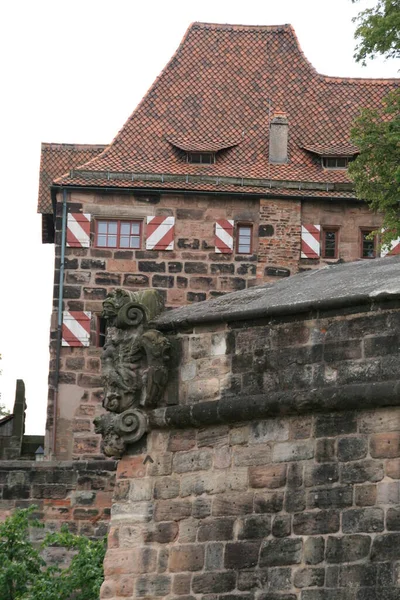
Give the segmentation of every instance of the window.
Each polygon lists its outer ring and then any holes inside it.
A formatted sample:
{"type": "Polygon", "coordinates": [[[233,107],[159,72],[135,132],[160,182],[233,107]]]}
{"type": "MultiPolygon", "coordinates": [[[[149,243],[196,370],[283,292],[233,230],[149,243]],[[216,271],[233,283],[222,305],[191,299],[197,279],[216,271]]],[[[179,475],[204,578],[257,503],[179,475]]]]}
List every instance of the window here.
{"type": "Polygon", "coordinates": [[[215,163],[215,154],[213,153],[206,153],[202,152],[204,153],[188,153],[187,156],[187,162],[191,163],[200,164],[211,164],[215,163]]]}
{"type": "Polygon", "coordinates": [[[338,240],[339,232],[337,227],[327,228],[322,229],[322,249],[321,254],[323,258],[329,258],[333,259],[338,257],[338,240]]]}
{"type": "Polygon", "coordinates": [[[98,220],[96,223],[96,246],[99,247],[137,249],[141,248],[141,221],[132,221],[98,220]]]}
{"type": "Polygon", "coordinates": [[[98,316],[97,319],[97,341],[96,346],[98,347],[102,347],[105,345],[106,333],[107,325],[107,321],[104,317],[98,316]]]}
{"type": "Polygon", "coordinates": [[[369,239],[370,234],[374,231],[372,229],[361,228],[361,243],[360,254],[361,258],[376,258],[376,236],[373,236],[372,239],[369,239]]]}
{"type": "Polygon", "coordinates": [[[348,163],[352,160],[352,158],[346,157],[322,157],[322,161],[323,167],[331,169],[345,169],[348,167],[348,163]]]}
{"type": "Polygon", "coordinates": [[[252,225],[237,225],[236,248],[236,252],[240,254],[252,254],[252,225]]]}

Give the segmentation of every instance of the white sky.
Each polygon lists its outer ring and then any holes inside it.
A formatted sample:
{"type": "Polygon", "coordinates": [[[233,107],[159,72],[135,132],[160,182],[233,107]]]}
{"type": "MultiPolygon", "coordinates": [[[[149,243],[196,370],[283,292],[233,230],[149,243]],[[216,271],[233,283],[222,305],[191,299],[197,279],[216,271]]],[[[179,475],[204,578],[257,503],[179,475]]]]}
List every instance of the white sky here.
{"type": "Polygon", "coordinates": [[[354,48],[352,17],[362,8],[375,5],[375,0],[363,0],[354,6],[350,0],[248,0],[244,1],[230,0],[154,0],[148,3],[131,0],[5,0],[0,9],[1,94],[0,98],[1,172],[2,178],[0,208],[0,346],[2,375],[0,381],[1,401],[12,407],[16,378],[25,379],[28,405],[27,434],[44,432],[47,395],[48,345],[53,273],[53,245],[41,245],[40,217],[36,213],[41,142],[88,143],[107,143],[111,141],[178,46],[189,24],[194,21],[260,25],[291,23],[295,29],[304,53],[318,71],[328,75],[364,77],[398,77],[396,62],[373,61],[364,69],[352,59],[354,48]]]}

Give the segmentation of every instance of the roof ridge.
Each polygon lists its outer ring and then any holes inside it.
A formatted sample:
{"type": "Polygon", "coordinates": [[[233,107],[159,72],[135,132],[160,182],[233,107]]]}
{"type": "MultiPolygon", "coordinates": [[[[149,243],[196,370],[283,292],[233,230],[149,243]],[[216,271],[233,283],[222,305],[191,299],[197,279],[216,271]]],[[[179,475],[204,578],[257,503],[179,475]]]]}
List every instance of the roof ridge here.
{"type": "Polygon", "coordinates": [[[54,150],[64,150],[68,149],[75,150],[73,149],[84,150],[106,148],[109,144],[98,144],[76,143],[63,143],[45,142],[41,142],[41,148],[44,149],[48,148],[54,150]]]}
{"type": "Polygon", "coordinates": [[[250,25],[240,24],[218,23],[204,22],[196,21],[191,23],[189,29],[195,26],[206,29],[225,29],[230,30],[234,29],[239,30],[264,30],[268,31],[272,30],[289,29],[293,29],[292,24],[270,25],[250,25]]]}

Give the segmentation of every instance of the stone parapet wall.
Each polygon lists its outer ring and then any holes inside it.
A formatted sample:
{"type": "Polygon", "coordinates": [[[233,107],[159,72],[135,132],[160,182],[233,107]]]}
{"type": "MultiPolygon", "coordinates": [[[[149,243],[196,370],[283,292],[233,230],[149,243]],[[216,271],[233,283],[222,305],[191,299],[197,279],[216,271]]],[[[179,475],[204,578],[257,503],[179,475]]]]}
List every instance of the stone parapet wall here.
{"type": "Polygon", "coordinates": [[[0,461],[0,520],[3,520],[17,508],[25,508],[33,505],[37,506],[36,517],[45,524],[45,528],[52,531],[57,530],[65,523],[72,532],[98,538],[106,536],[110,515],[110,509],[115,480],[116,462],[107,460],[98,461],[56,462],[0,461]]]}
{"type": "Polygon", "coordinates": [[[399,598],[398,565],[400,558],[400,360],[398,354],[400,327],[399,301],[371,298],[358,306],[344,303],[299,314],[280,314],[245,320],[198,324],[191,329],[189,321],[169,326],[166,319],[162,327],[171,340],[173,360],[165,406],[149,412],[152,432],[119,461],[101,598],[111,600],[122,598],[156,598],[198,600],[367,600],[399,598]]]}
{"type": "Polygon", "coordinates": [[[384,598],[397,598],[400,593],[397,583],[397,562],[400,558],[400,408],[373,411],[332,413],[254,421],[250,423],[151,433],[146,451],[135,456],[125,456],[119,464],[101,598],[140,597],[229,599],[233,598],[273,600],[375,599],[385,592],[384,598]]]}

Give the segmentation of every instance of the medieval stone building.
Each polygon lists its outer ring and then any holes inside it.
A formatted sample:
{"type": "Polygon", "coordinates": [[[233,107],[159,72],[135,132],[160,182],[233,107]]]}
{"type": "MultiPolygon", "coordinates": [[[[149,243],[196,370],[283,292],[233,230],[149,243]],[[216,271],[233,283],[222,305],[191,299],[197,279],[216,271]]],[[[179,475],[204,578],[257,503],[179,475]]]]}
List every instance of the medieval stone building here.
{"type": "Polygon", "coordinates": [[[150,287],[158,289],[170,308],[215,297],[331,263],[375,258],[378,244],[366,236],[380,225],[380,217],[369,212],[366,205],[356,198],[346,168],[357,152],[349,137],[351,124],[361,107],[377,107],[396,81],[335,78],[318,74],[304,56],[291,26],[255,27],[194,23],[187,31],[181,45],[116,137],[109,146],[42,145],[39,209],[43,216],[43,242],[55,244],[55,275],[46,453],[60,459],[100,457],[99,436],[94,433],[92,420],[101,410],[100,354],[105,335],[101,301],[117,286],[133,291],[150,287]]]}

